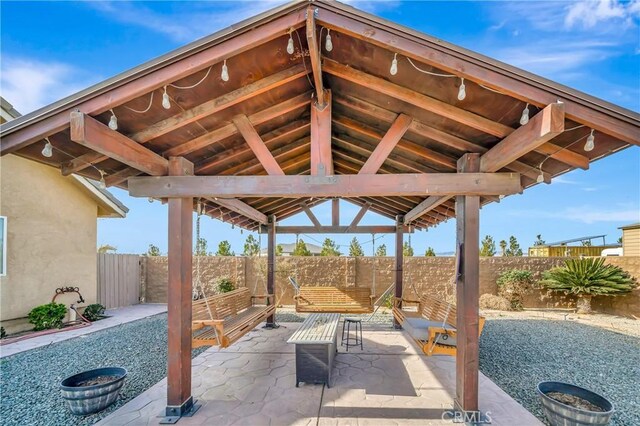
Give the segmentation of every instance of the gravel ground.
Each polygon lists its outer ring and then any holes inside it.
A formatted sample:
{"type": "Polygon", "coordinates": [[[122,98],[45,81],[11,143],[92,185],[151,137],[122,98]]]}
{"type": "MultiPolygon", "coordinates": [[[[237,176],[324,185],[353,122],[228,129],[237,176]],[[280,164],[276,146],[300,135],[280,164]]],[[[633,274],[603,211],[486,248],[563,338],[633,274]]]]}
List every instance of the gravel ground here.
{"type": "Polygon", "coordinates": [[[546,422],[535,388],[540,381],[556,381],[567,382],[586,388],[602,395],[614,403],[616,410],[610,425],[640,426],[640,393],[638,383],[640,376],[640,338],[630,336],[570,321],[530,320],[507,320],[488,320],[483,330],[480,347],[480,368],[482,372],[527,409],[542,420],[546,422]]]}
{"type": "MultiPolygon", "coordinates": [[[[2,425],[92,425],[159,381],[166,377],[167,327],[167,314],[162,314],[111,328],[0,359],[0,409],[2,425]],[[59,385],[64,378],[82,371],[105,366],[120,366],[128,369],[128,375],[117,402],[103,411],[92,416],[76,417],[68,412],[60,396],[59,385]]],[[[199,348],[193,351],[194,357],[206,349],[199,348]]]]}

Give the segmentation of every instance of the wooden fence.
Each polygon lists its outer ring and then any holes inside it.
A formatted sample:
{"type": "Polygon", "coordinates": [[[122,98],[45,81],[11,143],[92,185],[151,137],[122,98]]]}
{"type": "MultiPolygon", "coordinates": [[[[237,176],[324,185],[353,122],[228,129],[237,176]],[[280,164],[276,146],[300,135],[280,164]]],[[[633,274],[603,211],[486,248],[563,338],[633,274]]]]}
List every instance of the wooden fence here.
{"type": "Polygon", "coordinates": [[[98,290],[97,295],[98,303],[104,305],[107,309],[128,306],[139,303],[141,274],[140,267],[140,256],[129,254],[107,254],[99,253],[97,261],[98,290]]]}

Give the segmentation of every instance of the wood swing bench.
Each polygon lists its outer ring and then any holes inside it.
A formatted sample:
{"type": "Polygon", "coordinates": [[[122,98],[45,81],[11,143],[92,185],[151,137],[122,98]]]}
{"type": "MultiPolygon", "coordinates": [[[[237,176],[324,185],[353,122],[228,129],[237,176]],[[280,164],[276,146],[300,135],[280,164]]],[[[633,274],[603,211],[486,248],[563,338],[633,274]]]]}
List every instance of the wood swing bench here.
{"type": "MultiPolygon", "coordinates": [[[[442,354],[456,356],[457,351],[456,346],[457,329],[456,324],[456,306],[424,294],[419,300],[401,299],[395,298],[392,311],[395,318],[418,344],[426,355],[442,354]],[[417,311],[406,310],[400,307],[407,304],[418,304],[417,311]]],[[[479,316],[479,333],[481,333],[485,321],[485,317],[479,316]]]]}
{"type": "Polygon", "coordinates": [[[345,289],[332,286],[301,286],[298,293],[295,297],[296,305],[296,312],[321,313],[367,314],[373,312],[373,300],[375,297],[368,288],[351,288],[345,289]]]}
{"type": "Polygon", "coordinates": [[[193,347],[218,345],[223,348],[227,347],[275,313],[276,308],[273,295],[265,295],[251,296],[249,288],[240,288],[229,292],[215,295],[200,299],[192,302],[192,328],[193,332],[192,343],[193,347]],[[254,299],[265,299],[266,305],[254,305],[254,299]]]}

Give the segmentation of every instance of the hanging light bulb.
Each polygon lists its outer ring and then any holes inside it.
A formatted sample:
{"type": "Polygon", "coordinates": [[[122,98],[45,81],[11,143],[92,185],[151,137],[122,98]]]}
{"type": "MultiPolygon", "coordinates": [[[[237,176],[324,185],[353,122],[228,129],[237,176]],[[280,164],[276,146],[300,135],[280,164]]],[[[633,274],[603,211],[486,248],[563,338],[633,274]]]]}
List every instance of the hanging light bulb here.
{"type": "Polygon", "coordinates": [[[593,150],[595,146],[595,142],[594,129],[591,129],[590,135],[587,138],[586,142],[584,146],[584,151],[589,152],[593,150]]]}
{"type": "Polygon", "coordinates": [[[99,172],[101,176],[99,183],[99,188],[101,189],[105,189],[106,187],[106,183],[104,178],[105,172],[101,170],[99,170],[99,172]]]}
{"type": "Polygon", "coordinates": [[[45,138],[46,142],[46,143],[41,153],[44,157],[48,158],[52,157],[53,153],[53,148],[48,138],[45,138]]]}
{"type": "Polygon", "coordinates": [[[110,111],[112,115],[110,118],[108,125],[109,128],[114,131],[118,129],[118,123],[117,118],[112,108],[110,111]]]}
{"type": "Polygon", "coordinates": [[[528,102],[523,110],[519,123],[522,125],[524,125],[528,123],[529,121],[529,104],[528,102]]]}
{"type": "Polygon", "coordinates": [[[153,203],[154,199],[151,197],[149,197],[148,200],[149,203],[153,203]]]}
{"type": "Polygon", "coordinates": [[[499,200],[501,200],[505,198],[505,195],[501,194],[499,196],[499,200]]]}
{"type": "Polygon", "coordinates": [[[537,176],[536,181],[538,183],[543,183],[544,181],[544,175],[542,171],[543,170],[540,170],[540,174],[537,176]]]}
{"type": "Polygon", "coordinates": [[[164,92],[162,96],[162,107],[167,110],[171,108],[171,105],[169,96],[167,92],[167,86],[164,86],[164,92]]]}
{"type": "Polygon", "coordinates": [[[221,75],[221,79],[226,82],[230,79],[229,78],[228,68],[226,64],[226,59],[225,59],[222,66],[221,75]]]}
{"type": "Polygon", "coordinates": [[[330,33],[330,29],[328,29],[325,43],[325,50],[329,52],[330,52],[333,50],[333,46],[331,37],[330,33]]]}
{"type": "Polygon", "coordinates": [[[390,74],[392,75],[396,75],[398,71],[397,53],[394,54],[394,60],[393,58],[392,63],[390,69],[390,74]]]}
{"type": "Polygon", "coordinates": [[[286,50],[287,50],[287,53],[291,55],[294,53],[294,43],[292,35],[293,29],[290,29],[289,33],[289,37],[286,50]]]}
{"type": "Polygon", "coordinates": [[[464,100],[466,96],[466,87],[464,83],[464,78],[461,78],[461,84],[460,84],[458,93],[457,98],[460,101],[464,100]]]}

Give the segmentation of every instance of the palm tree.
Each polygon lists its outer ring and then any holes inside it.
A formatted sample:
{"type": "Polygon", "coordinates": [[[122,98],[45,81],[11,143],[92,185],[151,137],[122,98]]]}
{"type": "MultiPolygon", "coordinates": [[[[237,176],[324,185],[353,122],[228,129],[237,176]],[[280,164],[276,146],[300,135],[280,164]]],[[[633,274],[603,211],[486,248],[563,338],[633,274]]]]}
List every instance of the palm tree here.
{"type": "Polygon", "coordinates": [[[544,273],[541,284],[549,289],[577,295],[577,313],[591,314],[591,296],[596,295],[609,295],[613,296],[631,292],[637,285],[636,280],[619,267],[610,264],[605,265],[605,258],[583,258],[565,260],[565,266],[552,269],[544,273]]]}

